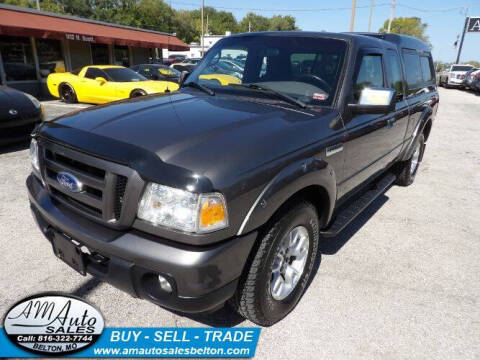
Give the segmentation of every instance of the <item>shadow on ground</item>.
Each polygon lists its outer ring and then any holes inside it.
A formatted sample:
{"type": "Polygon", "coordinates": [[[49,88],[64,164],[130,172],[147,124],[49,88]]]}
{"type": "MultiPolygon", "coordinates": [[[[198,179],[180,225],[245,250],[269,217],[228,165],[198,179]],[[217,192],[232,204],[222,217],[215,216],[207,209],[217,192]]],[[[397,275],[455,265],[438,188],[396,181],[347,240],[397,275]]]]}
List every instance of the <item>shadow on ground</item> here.
{"type": "MultiPolygon", "coordinates": [[[[322,255],[335,255],[376,213],[389,199],[385,194],[382,194],[366,209],[336,237],[328,238],[320,238],[319,251],[314,266],[311,279],[307,285],[307,291],[317,273],[321,263],[322,255]]],[[[205,325],[213,327],[232,327],[240,324],[246,320],[230,307],[230,306],[226,305],[214,312],[209,313],[191,314],[187,314],[168,309],[165,309],[179,316],[185,317],[205,325]]],[[[92,291],[101,284],[101,281],[95,278],[91,278],[84,283],[71,293],[80,297],[86,297],[92,291]]]]}
{"type": "Polygon", "coordinates": [[[26,138],[24,141],[13,144],[6,145],[0,146],[0,155],[24,150],[29,148],[30,142],[29,136],[26,136],[26,138]]]}

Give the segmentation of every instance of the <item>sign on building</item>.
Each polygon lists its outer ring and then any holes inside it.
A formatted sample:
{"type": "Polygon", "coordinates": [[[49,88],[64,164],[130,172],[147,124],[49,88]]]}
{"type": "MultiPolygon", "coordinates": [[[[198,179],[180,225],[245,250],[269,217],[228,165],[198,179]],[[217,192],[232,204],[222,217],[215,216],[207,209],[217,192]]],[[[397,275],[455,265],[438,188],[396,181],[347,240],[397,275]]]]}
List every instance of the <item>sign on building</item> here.
{"type": "Polygon", "coordinates": [[[469,17],[467,32],[480,32],[480,17],[469,17]]]}

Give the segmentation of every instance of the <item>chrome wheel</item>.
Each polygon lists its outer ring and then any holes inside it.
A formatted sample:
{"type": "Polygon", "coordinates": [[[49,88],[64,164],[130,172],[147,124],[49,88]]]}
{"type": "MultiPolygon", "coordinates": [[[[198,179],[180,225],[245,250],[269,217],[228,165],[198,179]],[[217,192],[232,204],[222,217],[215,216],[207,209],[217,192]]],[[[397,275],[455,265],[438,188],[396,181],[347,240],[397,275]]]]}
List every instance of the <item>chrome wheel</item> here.
{"type": "Polygon", "coordinates": [[[410,164],[410,174],[413,175],[416,171],[418,167],[419,163],[420,154],[421,150],[421,145],[422,144],[418,143],[412,156],[410,164]]]}
{"type": "Polygon", "coordinates": [[[301,278],[307,261],[310,242],[308,230],[303,226],[297,226],[290,231],[282,240],[277,254],[276,255],[272,269],[270,284],[270,290],[272,297],[276,300],[282,300],[289,296],[295,288],[301,278]]]}

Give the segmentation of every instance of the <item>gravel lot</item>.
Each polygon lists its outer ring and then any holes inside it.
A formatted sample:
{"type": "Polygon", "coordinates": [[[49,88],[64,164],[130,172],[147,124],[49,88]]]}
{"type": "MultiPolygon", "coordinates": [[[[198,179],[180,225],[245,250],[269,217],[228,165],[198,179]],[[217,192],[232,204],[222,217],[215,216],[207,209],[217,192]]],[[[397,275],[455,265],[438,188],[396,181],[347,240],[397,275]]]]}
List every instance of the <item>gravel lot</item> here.
{"type": "MultiPolygon", "coordinates": [[[[480,359],[480,260],[480,96],[468,92],[440,89],[441,99],[439,111],[416,182],[409,188],[394,187],[378,199],[340,236],[322,244],[322,259],[313,282],[296,309],[283,321],[272,327],[263,329],[257,351],[258,359],[473,359],[480,359]]],[[[2,257],[0,264],[0,317],[15,302],[28,295],[43,291],[65,291],[85,297],[102,311],[108,326],[252,326],[225,308],[211,315],[191,316],[176,314],[142,300],[135,299],[105,283],[101,283],[90,277],[83,278],[54,257],[51,248],[35,225],[30,213],[24,182],[30,170],[27,145],[20,145],[0,150],[0,246],[2,257]]],[[[47,102],[46,109],[48,117],[69,111],[72,107],[56,102],[47,102]]]]}

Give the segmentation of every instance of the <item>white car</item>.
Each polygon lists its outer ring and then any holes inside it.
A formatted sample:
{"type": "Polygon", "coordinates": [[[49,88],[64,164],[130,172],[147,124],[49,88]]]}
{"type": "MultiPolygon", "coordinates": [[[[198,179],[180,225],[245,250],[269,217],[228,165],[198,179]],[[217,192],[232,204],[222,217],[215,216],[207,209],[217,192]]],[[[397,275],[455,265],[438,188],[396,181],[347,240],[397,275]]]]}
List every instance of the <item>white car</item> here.
{"type": "Polygon", "coordinates": [[[453,64],[447,69],[442,73],[440,74],[439,81],[439,86],[450,87],[458,87],[463,86],[463,81],[464,83],[466,73],[474,68],[474,67],[470,65],[460,64],[453,64]]]}

